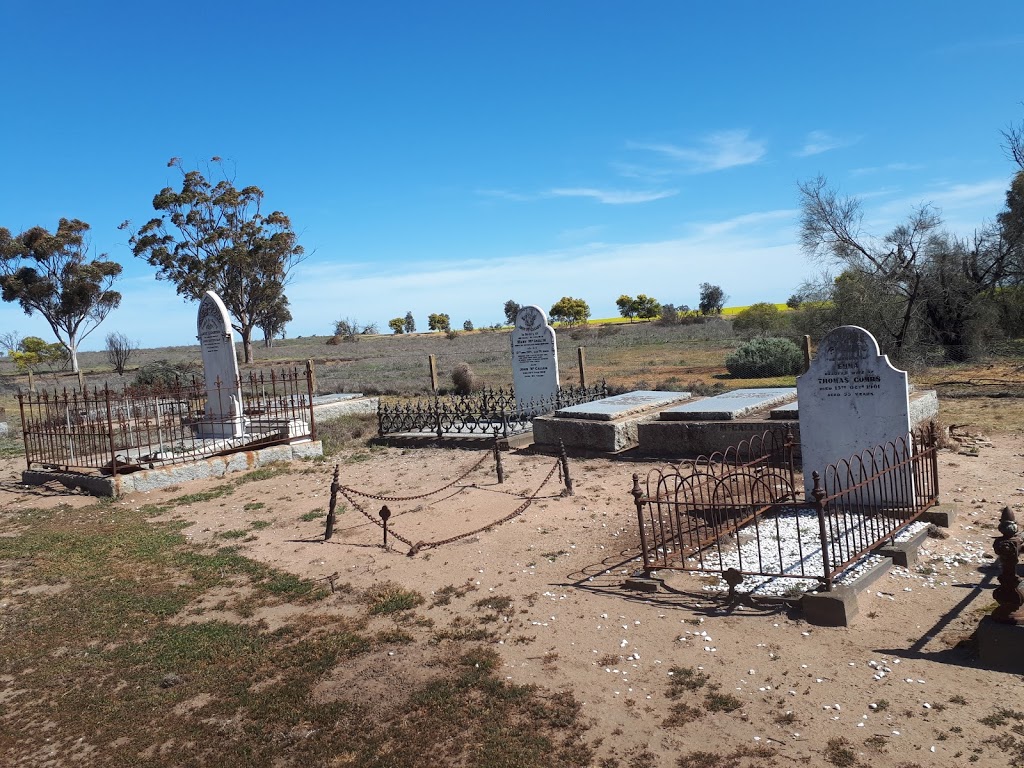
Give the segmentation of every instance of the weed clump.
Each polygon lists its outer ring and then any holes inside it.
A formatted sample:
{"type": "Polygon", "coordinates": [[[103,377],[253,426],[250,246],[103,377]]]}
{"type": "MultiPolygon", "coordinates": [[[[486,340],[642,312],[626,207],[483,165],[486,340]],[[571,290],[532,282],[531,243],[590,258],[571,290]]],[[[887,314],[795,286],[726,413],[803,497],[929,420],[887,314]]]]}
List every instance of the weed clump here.
{"type": "Polygon", "coordinates": [[[375,584],[363,593],[363,600],[368,606],[370,615],[389,615],[411,610],[425,602],[424,597],[418,592],[406,589],[397,583],[389,581],[385,581],[375,584]]]}

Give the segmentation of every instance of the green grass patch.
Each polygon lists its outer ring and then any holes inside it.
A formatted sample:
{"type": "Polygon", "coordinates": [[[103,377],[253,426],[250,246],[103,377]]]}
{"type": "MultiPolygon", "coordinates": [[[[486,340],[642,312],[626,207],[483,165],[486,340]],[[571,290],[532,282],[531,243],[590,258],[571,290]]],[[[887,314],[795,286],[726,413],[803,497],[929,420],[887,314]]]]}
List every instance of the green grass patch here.
{"type": "MultiPolygon", "coordinates": [[[[304,522],[309,522],[321,519],[325,519],[326,515],[326,511],[322,508],[318,508],[302,514],[299,519],[304,522]]],[[[336,508],[336,515],[345,510],[343,504],[336,508]]]]}
{"type": "Polygon", "coordinates": [[[702,671],[689,667],[672,666],[669,670],[670,674],[667,695],[670,699],[677,699],[689,692],[693,692],[701,689],[709,682],[710,676],[702,671]]]}
{"type": "Polygon", "coordinates": [[[374,615],[388,615],[411,610],[424,603],[425,599],[421,594],[415,591],[406,589],[395,582],[387,581],[376,584],[363,593],[363,600],[368,606],[369,614],[374,615]]]}
{"type": "Polygon", "coordinates": [[[209,489],[176,497],[165,503],[169,506],[179,506],[205,502],[226,496],[233,492],[235,488],[233,484],[222,484],[209,489]]]}

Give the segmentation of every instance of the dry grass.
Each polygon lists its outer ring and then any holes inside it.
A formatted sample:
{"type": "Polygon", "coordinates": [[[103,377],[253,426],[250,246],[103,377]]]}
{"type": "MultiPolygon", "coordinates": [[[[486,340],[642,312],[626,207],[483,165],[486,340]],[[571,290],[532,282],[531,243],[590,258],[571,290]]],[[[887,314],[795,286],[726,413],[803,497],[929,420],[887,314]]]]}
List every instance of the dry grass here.
{"type": "Polygon", "coordinates": [[[550,694],[506,682],[494,673],[500,661],[494,651],[453,637],[443,648],[428,643],[431,620],[406,621],[401,628],[375,629],[372,623],[415,614],[424,597],[387,581],[362,595],[345,588],[332,595],[321,586],[244,558],[233,547],[196,548],[179,534],[185,523],[154,523],[151,518],[170,507],[131,509],[102,503],[82,509],[23,510],[6,514],[0,523],[0,560],[7,603],[0,629],[0,677],[7,682],[0,742],[0,764],[7,765],[175,766],[180,765],[339,765],[379,767],[471,765],[480,766],[580,768],[592,762],[578,703],[570,693],[550,694]],[[389,648],[416,644],[425,663],[403,671],[404,683],[369,701],[357,695],[360,668],[387,664],[389,648]],[[317,613],[292,612],[293,619],[273,630],[260,621],[240,619],[270,605],[318,605],[317,613]],[[313,694],[324,680],[336,680],[338,695],[313,694]],[[226,597],[211,608],[197,608],[211,591],[226,597]],[[24,590],[50,584],[60,588],[24,590]]]}

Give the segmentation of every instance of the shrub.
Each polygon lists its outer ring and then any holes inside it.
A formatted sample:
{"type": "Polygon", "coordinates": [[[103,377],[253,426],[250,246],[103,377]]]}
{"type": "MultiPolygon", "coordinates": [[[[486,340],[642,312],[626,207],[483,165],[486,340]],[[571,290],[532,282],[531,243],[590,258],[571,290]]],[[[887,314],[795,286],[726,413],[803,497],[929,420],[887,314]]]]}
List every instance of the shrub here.
{"type": "Polygon", "coordinates": [[[738,378],[759,378],[797,374],[801,372],[803,364],[803,353],[789,338],[756,338],[741,346],[726,358],[726,366],[730,374],[738,378]]]}
{"type": "Polygon", "coordinates": [[[777,334],[784,321],[782,314],[774,304],[761,302],[750,306],[738,313],[733,320],[733,328],[738,333],[750,336],[770,336],[773,332],[777,334]]]}
{"type": "Polygon", "coordinates": [[[452,371],[451,376],[455,393],[461,395],[468,395],[475,391],[482,389],[483,384],[481,380],[473,373],[468,364],[463,362],[456,364],[452,371]]]}
{"type": "Polygon", "coordinates": [[[131,384],[132,390],[142,390],[153,389],[158,390],[175,388],[187,383],[196,374],[201,370],[201,365],[194,361],[172,363],[165,359],[161,359],[141,366],[131,384]]]}

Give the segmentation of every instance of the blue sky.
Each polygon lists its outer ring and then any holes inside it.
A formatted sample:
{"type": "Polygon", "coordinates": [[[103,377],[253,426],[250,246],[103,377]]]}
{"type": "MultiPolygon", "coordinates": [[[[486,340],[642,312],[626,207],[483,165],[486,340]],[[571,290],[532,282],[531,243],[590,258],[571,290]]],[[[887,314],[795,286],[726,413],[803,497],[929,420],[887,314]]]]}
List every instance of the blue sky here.
{"type": "MultiPolygon", "coordinates": [[[[547,307],[564,294],[586,299],[595,317],[613,316],[618,295],[644,292],[664,302],[696,305],[700,282],[720,284],[735,304],[784,300],[816,270],[797,247],[797,183],[819,174],[865,201],[867,227],[881,233],[921,202],[937,206],[951,231],[966,234],[999,212],[1013,169],[1002,151],[1000,131],[1024,118],[1024,33],[1018,28],[1019,1],[810,3],[564,2],[396,2],[167,4],[1,0],[0,72],[5,116],[0,122],[0,224],[16,233],[38,224],[54,230],[61,216],[90,222],[94,250],[124,264],[123,303],[82,346],[99,349],[107,332],[120,331],[148,346],[195,343],[195,308],[130,252],[119,222],[149,220],[153,194],[180,179],[165,163],[175,155],[194,168],[216,154],[228,160],[238,183],[263,187],[266,207],[287,213],[309,254],[288,290],[294,317],[288,336],[326,334],[341,317],[380,324],[411,310],[422,330],[430,312],[447,312],[456,326],[498,322],[506,299],[547,307]]],[[[0,329],[51,337],[44,323],[2,303],[0,329]]]]}

